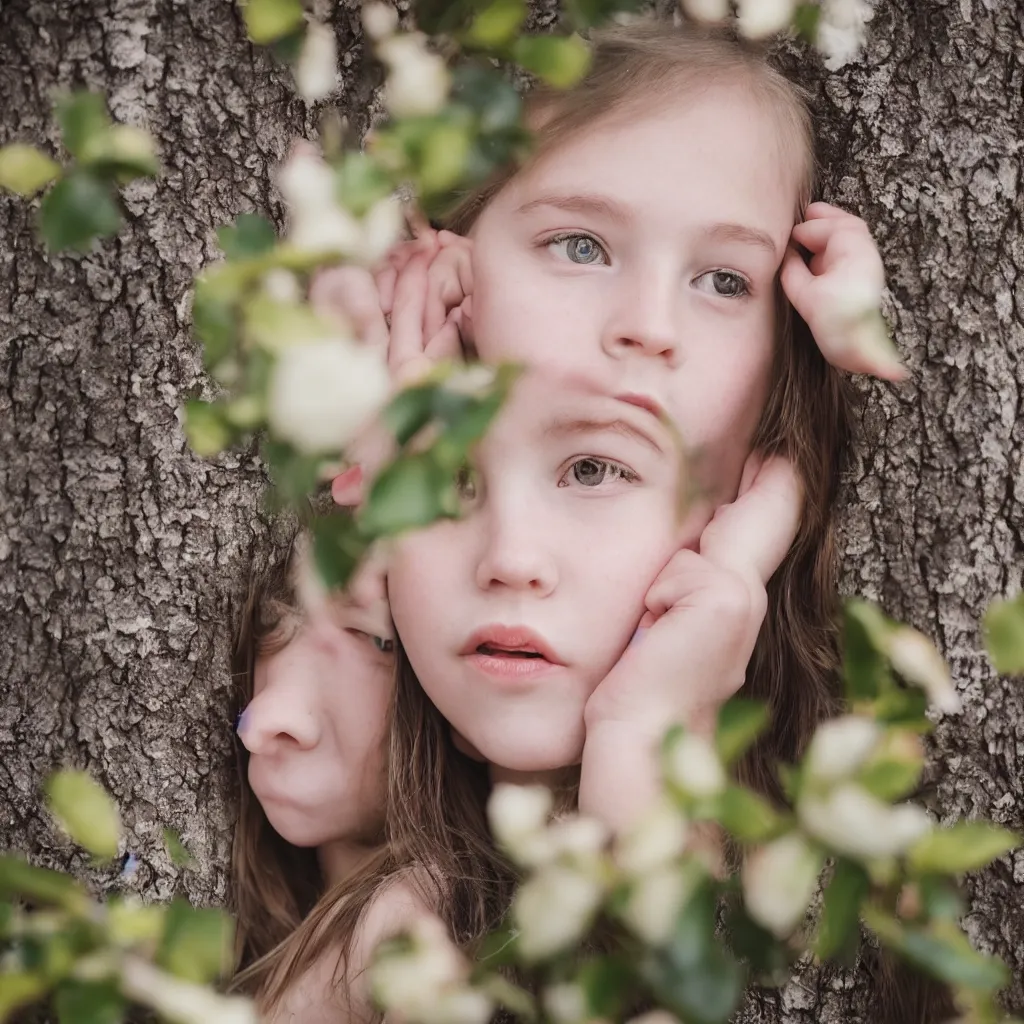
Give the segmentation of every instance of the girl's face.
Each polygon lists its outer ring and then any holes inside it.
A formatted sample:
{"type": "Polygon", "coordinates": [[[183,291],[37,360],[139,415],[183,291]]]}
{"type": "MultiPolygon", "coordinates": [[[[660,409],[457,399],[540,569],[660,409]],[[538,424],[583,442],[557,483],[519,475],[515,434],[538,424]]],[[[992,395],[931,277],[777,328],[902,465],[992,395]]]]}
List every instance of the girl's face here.
{"type": "Polygon", "coordinates": [[[335,597],[323,622],[301,625],[293,639],[277,653],[256,658],[254,695],[239,724],[239,736],[249,752],[248,781],[274,829],[286,840],[300,847],[314,847],[340,840],[358,841],[371,837],[379,826],[383,805],[383,740],[386,716],[393,689],[394,654],[389,612],[385,600],[362,606],[335,597]]]}
{"type": "Polygon", "coordinates": [[[583,750],[585,701],[623,653],[644,611],[644,598],[652,581],[678,547],[681,461],[677,442],[658,417],[634,397],[620,398],[534,373],[520,380],[477,453],[476,473],[464,488],[469,511],[463,520],[442,522],[400,539],[389,563],[388,589],[396,628],[422,687],[459,736],[493,764],[514,771],[545,771],[577,763],[583,750]]]}
{"type": "MultiPolygon", "coordinates": [[[[661,112],[618,117],[586,129],[512,179],[483,212],[471,232],[474,242],[473,331],[479,355],[486,361],[512,360],[595,375],[619,392],[653,393],[667,408],[695,457],[695,479],[713,506],[733,499],[768,392],[776,318],[775,282],[794,221],[800,156],[783,151],[783,131],[752,99],[734,89],[713,86],[687,94],[661,112]]],[[[692,544],[711,511],[698,523],[691,516],[685,541],[692,544]]]]}

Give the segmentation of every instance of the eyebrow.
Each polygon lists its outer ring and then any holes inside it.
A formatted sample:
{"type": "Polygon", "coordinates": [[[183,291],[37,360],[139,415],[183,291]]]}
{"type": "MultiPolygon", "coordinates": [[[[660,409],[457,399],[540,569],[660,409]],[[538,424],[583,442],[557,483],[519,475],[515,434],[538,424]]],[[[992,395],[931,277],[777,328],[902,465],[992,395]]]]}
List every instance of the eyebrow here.
{"type": "Polygon", "coordinates": [[[665,449],[656,441],[652,435],[624,419],[615,417],[601,418],[589,418],[579,417],[570,419],[556,420],[548,424],[544,430],[544,436],[570,436],[608,432],[613,432],[632,440],[638,441],[661,456],[666,454],[665,449]]]}
{"type": "Polygon", "coordinates": [[[516,214],[525,214],[541,207],[550,206],[570,213],[587,214],[601,217],[625,224],[631,220],[630,213],[626,207],[607,197],[593,194],[547,194],[525,203],[517,209],[516,214]]]}
{"type": "Polygon", "coordinates": [[[705,228],[703,234],[707,240],[714,241],[737,242],[762,248],[774,256],[777,252],[775,242],[767,232],[745,225],[737,223],[716,223],[705,228]]]}

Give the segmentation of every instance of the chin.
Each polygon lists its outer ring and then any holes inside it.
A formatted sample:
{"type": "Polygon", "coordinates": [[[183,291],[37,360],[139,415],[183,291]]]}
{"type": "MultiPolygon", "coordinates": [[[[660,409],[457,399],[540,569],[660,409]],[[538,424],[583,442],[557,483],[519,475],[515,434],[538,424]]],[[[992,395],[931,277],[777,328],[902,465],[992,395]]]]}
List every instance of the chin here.
{"type": "Polygon", "coordinates": [[[583,749],[583,735],[581,729],[578,741],[573,737],[571,742],[567,742],[565,734],[549,737],[530,736],[511,746],[507,735],[486,749],[481,748],[481,752],[489,763],[510,771],[523,772],[539,772],[559,770],[580,763],[583,749]]]}
{"type": "Polygon", "coordinates": [[[296,816],[283,815],[279,814],[267,814],[268,820],[275,832],[291,845],[301,848],[314,848],[320,846],[325,840],[320,829],[316,823],[300,819],[296,816]]]}

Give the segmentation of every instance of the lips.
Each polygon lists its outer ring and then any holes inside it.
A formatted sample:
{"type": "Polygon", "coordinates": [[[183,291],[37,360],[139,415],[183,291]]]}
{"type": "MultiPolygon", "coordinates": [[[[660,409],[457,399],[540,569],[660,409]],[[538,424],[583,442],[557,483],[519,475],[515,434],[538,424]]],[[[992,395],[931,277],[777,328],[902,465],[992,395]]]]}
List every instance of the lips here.
{"type": "Polygon", "coordinates": [[[565,664],[543,638],[526,627],[518,626],[492,625],[475,631],[469,638],[460,653],[465,656],[478,656],[490,659],[506,659],[510,661],[535,662],[559,665],[565,664]]]}

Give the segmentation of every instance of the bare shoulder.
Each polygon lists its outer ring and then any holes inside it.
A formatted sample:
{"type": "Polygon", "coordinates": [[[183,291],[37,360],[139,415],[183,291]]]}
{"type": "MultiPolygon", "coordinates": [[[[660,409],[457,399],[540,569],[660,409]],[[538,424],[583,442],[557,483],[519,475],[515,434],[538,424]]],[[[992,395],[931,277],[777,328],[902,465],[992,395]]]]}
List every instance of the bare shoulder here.
{"type": "Polygon", "coordinates": [[[345,985],[341,951],[338,947],[329,947],[322,951],[306,971],[287,986],[276,1005],[261,1017],[265,1024],[337,1024],[350,1021],[354,1024],[362,1018],[359,1008],[353,1006],[345,985]]]}

